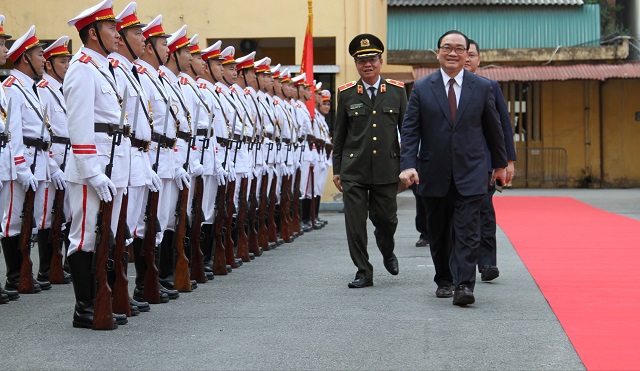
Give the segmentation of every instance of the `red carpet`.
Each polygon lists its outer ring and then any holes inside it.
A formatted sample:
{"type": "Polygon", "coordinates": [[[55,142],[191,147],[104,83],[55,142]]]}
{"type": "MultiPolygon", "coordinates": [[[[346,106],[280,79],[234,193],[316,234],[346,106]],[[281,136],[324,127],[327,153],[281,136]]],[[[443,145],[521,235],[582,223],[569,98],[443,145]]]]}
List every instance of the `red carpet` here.
{"type": "Polygon", "coordinates": [[[640,274],[640,221],[601,210],[568,197],[519,197],[503,196],[494,198],[498,224],[508,237],[549,303],[588,370],[623,370],[640,369],[640,285],[638,281],[640,274]]]}

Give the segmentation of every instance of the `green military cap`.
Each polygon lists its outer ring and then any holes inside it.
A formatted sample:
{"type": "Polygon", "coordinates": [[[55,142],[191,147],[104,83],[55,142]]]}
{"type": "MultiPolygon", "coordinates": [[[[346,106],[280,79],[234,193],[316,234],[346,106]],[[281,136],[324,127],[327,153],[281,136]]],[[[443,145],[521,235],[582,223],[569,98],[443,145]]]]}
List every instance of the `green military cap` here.
{"type": "Polygon", "coordinates": [[[349,44],[349,52],[352,57],[363,58],[382,54],[384,50],[384,46],[381,40],[377,37],[371,34],[360,34],[355,37],[349,44]]]}

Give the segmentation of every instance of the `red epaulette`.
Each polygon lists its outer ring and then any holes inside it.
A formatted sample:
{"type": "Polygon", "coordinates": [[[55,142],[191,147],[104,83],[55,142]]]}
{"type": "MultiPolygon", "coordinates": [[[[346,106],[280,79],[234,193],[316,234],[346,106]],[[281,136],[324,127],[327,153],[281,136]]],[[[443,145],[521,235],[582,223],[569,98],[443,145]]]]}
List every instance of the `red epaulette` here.
{"type": "Polygon", "coordinates": [[[303,106],[299,103],[297,103],[297,108],[301,108],[303,106]]]}
{"type": "Polygon", "coordinates": [[[85,64],[88,63],[91,61],[91,57],[88,55],[83,53],[81,57],[77,60],[85,64]]]}
{"type": "Polygon", "coordinates": [[[230,88],[230,92],[232,93],[235,92],[235,87],[231,86],[230,88]]]}
{"type": "Polygon", "coordinates": [[[42,79],[37,85],[38,88],[44,88],[49,84],[47,80],[42,79]]]}
{"type": "Polygon", "coordinates": [[[222,89],[218,86],[217,85],[215,90],[217,93],[221,93],[222,91],[222,89]]]}
{"type": "Polygon", "coordinates": [[[146,72],[146,68],[142,66],[138,65],[137,71],[140,75],[141,74],[146,72]]]}
{"type": "Polygon", "coordinates": [[[352,81],[338,87],[338,90],[341,92],[352,87],[356,85],[357,81],[352,81]]]}
{"type": "Polygon", "coordinates": [[[3,86],[7,87],[11,87],[12,85],[17,79],[15,76],[10,76],[4,81],[3,86]]]}
{"type": "Polygon", "coordinates": [[[158,73],[160,77],[166,76],[165,75],[165,73],[161,70],[159,68],[158,73]]]}
{"type": "Polygon", "coordinates": [[[117,68],[118,64],[119,64],[119,60],[113,58],[109,58],[110,64],[111,64],[113,68],[117,68]]]}
{"type": "Polygon", "coordinates": [[[385,81],[390,84],[403,88],[404,88],[404,84],[403,82],[391,79],[386,79],[385,81]]]}
{"type": "Polygon", "coordinates": [[[280,102],[276,99],[274,99],[274,105],[278,105],[279,103],[280,102]]]}
{"type": "Polygon", "coordinates": [[[181,77],[179,81],[180,81],[180,84],[185,85],[189,84],[188,83],[188,81],[186,77],[181,77]]]}
{"type": "Polygon", "coordinates": [[[199,88],[204,89],[208,88],[207,87],[206,83],[201,83],[200,85],[199,83],[199,88]]]}

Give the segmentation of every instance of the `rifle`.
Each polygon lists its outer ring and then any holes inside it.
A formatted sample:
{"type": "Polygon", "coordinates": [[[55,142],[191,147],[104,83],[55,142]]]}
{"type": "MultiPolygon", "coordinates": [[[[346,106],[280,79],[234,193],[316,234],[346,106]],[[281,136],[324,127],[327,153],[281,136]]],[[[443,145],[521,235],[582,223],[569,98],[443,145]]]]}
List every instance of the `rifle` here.
{"type": "Polygon", "coordinates": [[[270,248],[268,238],[268,231],[266,223],[267,213],[267,199],[268,177],[263,176],[261,180],[260,193],[260,201],[258,213],[258,225],[259,229],[258,238],[259,246],[265,251],[270,251],[270,248]]]}
{"type": "MultiPolygon", "coordinates": [[[[144,253],[146,265],[146,271],[144,281],[144,285],[143,300],[152,304],[156,304],[160,303],[160,296],[158,280],[158,270],[155,261],[155,244],[157,228],[157,213],[159,198],[159,191],[155,192],[149,191],[145,215],[144,253]]],[[[159,164],[160,151],[165,148],[167,144],[158,142],[158,146],[156,150],[156,157],[155,162],[152,166],[153,171],[157,173],[159,164]]],[[[166,138],[169,114],[167,114],[171,109],[170,102],[167,98],[164,122],[163,136],[166,138]]]]}
{"type": "MultiPolygon", "coordinates": [[[[191,275],[196,282],[200,283],[204,283],[208,281],[204,270],[204,256],[200,246],[204,236],[201,231],[204,216],[201,205],[202,205],[204,188],[203,175],[194,178],[193,191],[193,198],[191,208],[191,220],[192,224],[191,233],[191,275]]],[[[212,122],[215,116],[211,109],[206,136],[202,139],[200,164],[203,164],[205,150],[209,148],[210,144],[211,130],[212,122]]]]}
{"type": "MultiPolygon", "coordinates": [[[[282,180],[281,189],[280,215],[281,217],[281,236],[286,243],[292,243],[292,236],[290,215],[289,209],[290,201],[289,197],[290,187],[290,176],[283,176],[282,180]]],[[[291,148],[291,143],[287,143],[287,151],[284,163],[285,168],[288,164],[289,152],[291,148]]]]}
{"type": "MultiPolygon", "coordinates": [[[[49,242],[52,244],[53,252],[50,265],[50,283],[55,284],[62,284],[64,281],[64,277],[62,265],[62,260],[63,256],[61,252],[65,238],[62,233],[62,227],[65,222],[64,207],[65,189],[56,189],[52,209],[52,218],[51,229],[49,235],[49,242]]],[[[64,172],[66,166],[66,162],[69,146],[68,142],[65,146],[63,161],[59,169],[64,172]]]]}
{"type": "MultiPolygon", "coordinates": [[[[299,207],[300,193],[301,168],[297,168],[296,170],[293,191],[293,227],[294,232],[296,232],[300,235],[303,235],[304,233],[301,229],[300,222],[301,224],[299,207]]],[[[300,156],[300,162],[305,148],[306,138],[302,141],[300,156]]]]}
{"type": "Polygon", "coordinates": [[[241,178],[238,206],[239,204],[237,215],[236,226],[238,231],[237,252],[237,257],[241,259],[244,263],[250,261],[248,246],[248,238],[245,226],[248,206],[247,197],[248,178],[241,178]]]}
{"type": "MultiPolygon", "coordinates": [[[[93,258],[92,271],[95,275],[96,282],[96,290],[92,328],[95,330],[110,330],[114,328],[112,304],[112,292],[108,282],[107,270],[113,270],[113,261],[110,257],[110,252],[111,248],[114,244],[114,238],[111,226],[114,199],[116,195],[112,195],[112,200],[108,202],[104,201],[100,202],[97,221],[96,236],[96,244],[93,258]]],[[[128,96],[126,87],[123,100],[120,105],[122,109],[119,126],[119,130],[113,130],[111,149],[109,162],[105,169],[105,175],[109,178],[111,178],[116,145],[120,145],[122,140],[123,126],[126,113],[124,109],[128,96]]]]}
{"type": "MultiPolygon", "coordinates": [[[[257,190],[257,182],[254,180],[251,184],[251,186],[248,197],[249,197],[249,208],[248,223],[249,233],[248,246],[250,253],[252,253],[256,256],[261,256],[262,252],[259,243],[258,230],[256,224],[256,220],[258,204],[256,192],[257,190]]],[[[257,159],[257,149],[254,155],[254,164],[257,159]]]]}
{"type": "MultiPolygon", "coordinates": [[[[33,226],[35,224],[34,217],[34,210],[35,192],[30,185],[26,192],[21,215],[22,220],[19,238],[19,245],[22,256],[22,260],[20,272],[19,292],[27,294],[34,292],[34,287],[32,271],[32,262],[30,256],[30,251],[32,247],[31,239],[33,226]]],[[[37,140],[36,148],[34,152],[34,160],[30,167],[31,174],[35,175],[38,151],[42,146],[44,142],[44,132],[46,124],[47,111],[45,107],[45,111],[42,117],[41,135],[37,140]]]]}
{"type": "MultiPolygon", "coordinates": [[[[214,228],[215,240],[215,247],[213,251],[213,271],[214,275],[226,275],[227,273],[225,254],[223,239],[225,220],[227,211],[226,192],[227,184],[221,186],[219,185],[217,190],[216,199],[214,228]]],[[[227,152],[225,149],[225,160],[223,163],[223,167],[226,162],[227,152]]]]}
{"type": "Polygon", "coordinates": [[[125,247],[127,236],[127,227],[128,193],[123,195],[115,240],[115,245],[113,249],[113,259],[115,276],[115,280],[113,286],[113,309],[115,313],[125,314],[129,318],[131,315],[131,311],[130,298],[128,290],[128,281],[125,267],[128,263],[128,257],[125,251],[125,247]]]}
{"type": "MultiPolygon", "coordinates": [[[[234,242],[231,234],[233,218],[234,200],[236,181],[229,181],[227,187],[226,201],[227,203],[225,225],[225,230],[224,247],[227,266],[228,264],[232,268],[237,268],[238,266],[236,263],[234,249],[234,242]]],[[[236,163],[238,150],[241,148],[244,138],[245,123],[242,119],[242,128],[240,138],[236,143],[233,162],[236,163]]],[[[237,110],[234,117],[237,121],[237,110]]]]}
{"type": "MultiPolygon", "coordinates": [[[[175,271],[174,288],[181,292],[191,292],[191,283],[189,269],[189,261],[185,254],[185,247],[188,243],[189,237],[186,236],[188,222],[187,217],[187,209],[189,194],[189,190],[184,184],[182,188],[179,192],[176,208],[176,223],[173,243],[176,250],[177,258],[175,271]]],[[[195,136],[192,135],[187,142],[187,154],[183,169],[187,171],[189,164],[190,155],[194,144],[195,136]]],[[[195,122],[197,123],[200,110],[196,110],[196,117],[195,122]]]]}
{"type": "MultiPolygon", "coordinates": [[[[276,195],[276,188],[277,178],[274,168],[274,172],[271,183],[268,196],[268,212],[267,233],[268,241],[272,242],[277,244],[277,227],[275,221],[276,195]]],[[[269,143],[269,147],[267,153],[267,160],[269,157],[270,152],[273,147],[274,143],[269,143]]]]}

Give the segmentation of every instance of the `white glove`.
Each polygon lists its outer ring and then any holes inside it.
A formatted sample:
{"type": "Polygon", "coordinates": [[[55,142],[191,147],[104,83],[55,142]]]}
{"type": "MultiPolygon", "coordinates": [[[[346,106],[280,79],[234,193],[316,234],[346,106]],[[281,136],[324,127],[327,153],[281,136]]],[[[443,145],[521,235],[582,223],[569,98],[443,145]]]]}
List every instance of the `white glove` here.
{"type": "Polygon", "coordinates": [[[188,173],[181,167],[179,167],[176,172],[174,179],[176,183],[179,190],[183,190],[183,184],[188,188],[190,188],[190,179],[188,173]]]}
{"type": "Polygon", "coordinates": [[[37,180],[33,174],[29,174],[25,180],[21,182],[23,191],[25,192],[29,191],[28,190],[30,186],[33,190],[33,191],[37,191],[38,184],[37,180]]]}
{"type": "Polygon", "coordinates": [[[87,180],[97,193],[101,201],[110,202],[113,200],[112,196],[116,194],[116,188],[112,181],[104,174],[99,174],[92,177],[87,179],[87,180]]]}
{"type": "Polygon", "coordinates": [[[226,180],[227,172],[222,169],[221,169],[217,172],[216,176],[217,180],[219,186],[222,186],[226,184],[226,180]]]}
{"type": "Polygon", "coordinates": [[[66,182],[64,179],[64,173],[59,169],[58,169],[52,174],[51,175],[51,179],[54,186],[57,190],[59,190],[66,189],[67,185],[66,186],[66,182]]]}
{"type": "Polygon", "coordinates": [[[161,181],[157,173],[152,170],[150,170],[150,176],[148,180],[147,178],[147,186],[151,192],[157,192],[160,190],[161,186],[161,181]]]}
{"type": "Polygon", "coordinates": [[[263,174],[263,166],[255,166],[253,169],[253,174],[254,178],[258,178],[259,176],[263,174]]]}
{"type": "Polygon", "coordinates": [[[231,182],[236,180],[236,174],[235,169],[234,167],[230,167],[228,173],[227,171],[228,180],[231,182]]]}
{"type": "Polygon", "coordinates": [[[196,165],[191,167],[191,172],[192,176],[196,177],[201,176],[204,172],[204,166],[198,163],[196,165]]]}
{"type": "Polygon", "coordinates": [[[243,173],[241,174],[241,178],[247,178],[249,177],[249,173],[247,172],[248,173],[243,173]]]}

